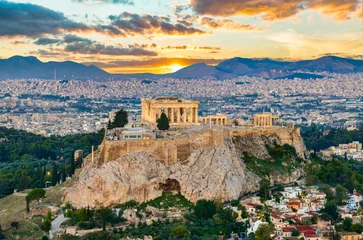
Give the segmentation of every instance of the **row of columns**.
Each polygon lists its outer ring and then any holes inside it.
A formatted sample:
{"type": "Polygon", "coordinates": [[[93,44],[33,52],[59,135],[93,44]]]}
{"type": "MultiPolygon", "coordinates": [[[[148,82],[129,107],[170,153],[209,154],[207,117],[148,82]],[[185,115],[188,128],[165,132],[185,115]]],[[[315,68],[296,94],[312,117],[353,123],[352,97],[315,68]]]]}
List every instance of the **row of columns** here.
{"type": "Polygon", "coordinates": [[[161,117],[162,112],[164,112],[172,124],[197,124],[198,122],[198,107],[166,107],[164,108],[158,108],[154,111],[155,115],[154,115],[156,120],[161,117]]]}
{"type": "Polygon", "coordinates": [[[258,126],[271,126],[273,125],[272,118],[271,116],[256,116],[255,121],[255,125],[258,126]]]}
{"type": "Polygon", "coordinates": [[[203,124],[210,124],[212,123],[218,125],[226,125],[226,118],[224,117],[206,117],[202,119],[203,124]]]}

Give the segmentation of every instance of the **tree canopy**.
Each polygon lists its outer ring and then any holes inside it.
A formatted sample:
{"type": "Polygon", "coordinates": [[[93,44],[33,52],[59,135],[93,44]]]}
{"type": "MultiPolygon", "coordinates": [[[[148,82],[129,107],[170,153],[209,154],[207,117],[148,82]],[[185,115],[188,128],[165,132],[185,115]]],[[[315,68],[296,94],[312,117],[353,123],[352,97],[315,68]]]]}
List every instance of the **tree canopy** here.
{"type": "Polygon", "coordinates": [[[168,130],[170,127],[169,120],[166,115],[165,113],[162,113],[160,117],[157,121],[157,128],[160,130],[168,130]]]}
{"type": "Polygon", "coordinates": [[[121,109],[115,113],[115,116],[112,122],[109,122],[108,126],[108,130],[109,129],[124,127],[127,123],[128,125],[128,112],[123,109],[121,109]]]}

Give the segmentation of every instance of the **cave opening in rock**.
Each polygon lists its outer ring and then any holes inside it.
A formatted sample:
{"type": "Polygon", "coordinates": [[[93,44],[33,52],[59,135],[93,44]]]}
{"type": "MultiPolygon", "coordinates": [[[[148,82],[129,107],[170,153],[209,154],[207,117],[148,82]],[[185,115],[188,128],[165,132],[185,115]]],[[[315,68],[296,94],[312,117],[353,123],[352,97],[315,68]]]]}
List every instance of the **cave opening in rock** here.
{"type": "Polygon", "coordinates": [[[165,192],[176,192],[180,193],[181,189],[179,182],[177,180],[168,178],[163,182],[159,183],[159,188],[165,192]]]}

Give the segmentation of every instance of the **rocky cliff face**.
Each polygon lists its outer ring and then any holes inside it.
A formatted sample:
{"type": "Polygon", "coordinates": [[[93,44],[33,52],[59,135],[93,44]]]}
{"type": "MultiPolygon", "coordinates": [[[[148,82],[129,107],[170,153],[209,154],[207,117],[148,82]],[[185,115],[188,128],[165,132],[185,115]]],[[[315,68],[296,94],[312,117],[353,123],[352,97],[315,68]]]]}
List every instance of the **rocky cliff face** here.
{"type": "MultiPolygon", "coordinates": [[[[168,164],[160,160],[150,151],[133,152],[101,165],[93,164],[88,160],[72,185],[65,193],[64,201],[69,203],[78,208],[90,206],[90,207],[113,206],[133,199],[139,202],[143,202],[153,199],[162,195],[163,191],[177,191],[193,202],[202,199],[218,199],[222,201],[235,199],[245,193],[259,190],[260,177],[248,170],[243,159],[243,153],[246,152],[250,155],[265,159],[271,159],[265,146],[274,144],[286,143],[287,139],[282,139],[275,135],[259,135],[257,136],[239,136],[225,139],[222,145],[198,148],[192,151],[186,161],[182,163],[168,164]]],[[[290,175],[276,175],[271,179],[271,183],[285,183],[295,180],[304,173],[296,168],[290,175]]],[[[97,152],[95,158],[96,163],[101,153],[97,152]]],[[[305,147],[302,147],[299,155],[303,155],[305,147]]],[[[300,146],[295,138],[293,145],[300,146]]]]}

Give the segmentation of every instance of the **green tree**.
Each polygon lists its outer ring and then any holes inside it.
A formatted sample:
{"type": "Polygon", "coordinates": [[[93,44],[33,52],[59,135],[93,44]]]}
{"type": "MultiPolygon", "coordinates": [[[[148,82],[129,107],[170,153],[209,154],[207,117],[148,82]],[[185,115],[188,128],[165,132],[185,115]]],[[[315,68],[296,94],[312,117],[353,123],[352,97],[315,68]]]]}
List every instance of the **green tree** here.
{"type": "Polygon", "coordinates": [[[345,218],[343,221],[343,227],[345,231],[349,231],[352,224],[352,219],[350,218],[345,218]]]}
{"type": "Polygon", "coordinates": [[[321,218],[324,220],[332,220],[335,224],[338,220],[340,215],[338,211],[337,205],[333,202],[327,202],[324,206],[324,208],[319,211],[322,213],[321,218]]]}
{"type": "Polygon", "coordinates": [[[45,221],[44,219],[43,228],[45,232],[49,232],[51,229],[51,221],[47,219],[45,221]]]}
{"type": "Polygon", "coordinates": [[[57,165],[54,163],[53,165],[51,178],[51,182],[52,186],[56,186],[58,177],[57,165]]]}
{"type": "Polygon", "coordinates": [[[260,182],[260,196],[264,198],[265,199],[269,198],[268,197],[268,190],[270,186],[270,181],[267,179],[262,179],[260,182]]]}
{"type": "Polygon", "coordinates": [[[195,207],[194,212],[198,219],[208,219],[213,217],[216,213],[216,205],[215,201],[211,200],[198,200],[195,207]]]}
{"type": "Polygon", "coordinates": [[[40,174],[39,172],[40,176],[39,179],[40,177],[40,182],[39,186],[40,188],[44,188],[45,187],[45,183],[44,178],[45,177],[44,172],[41,168],[40,170],[40,174]]]}
{"type": "Polygon", "coordinates": [[[160,117],[157,121],[157,128],[160,130],[165,131],[163,130],[168,130],[170,127],[169,120],[166,115],[165,113],[162,113],[160,117]]]}
{"type": "Polygon", "coordinates": [[[123,108],[115,113],[115,117],[111,125],[111,128],[117,128],[124,127],[128,122],[128,113],[123,108]]]}
{"type": "Polygon", "coordinates": [[[258,240],[265,240],[270,239],[270,234],[273,233],[274,229],[274,225],[272,224],[261,224],[257,230],[255,234],[255,239],[258,240]]]}
{"type": "Polygon", "coordinates": [[[13,221],[13,223],[12,221],[10,225],[12,225],[10,226],[16,229],[18,229],[19,223],[19,222],[13,221]]]}
{"type": "Polygon", "coordinates": [[[111,209],[107,208],[101,208],[98,212],[100,218],[102,222],[103,230],[106,231],[106,225],[108,221],[112,218],[113,213],[111,209]]]}
{"type": "Polygon", "coordinates": [[[296,237],[300,235],[300,232],[296,229],[295,228],[292,232],[292,236],[296,236],[296,237]]]}
{"type": "Polygon", "coordinates": [[[339,205],[343,204],[344,201],[348,199],[348,190],[342,186],[341,185],[337,185],[336,188],[336,201],[339,205]]]}
{"type": "Polygon", "coordinates": [[[62,169],[62,182],[65,182],[66,180],[66,171],[64,166],[62,169]]]}
{"type": "Polygon", "coordinates": [[[107,125],[107,129],[112,129],[112,123],[110,119],[109,120],[107,125]]]}
{"type": "Polygon", "coordinates": [[[177,226],[173,228],[172,229],[171,233],[172,237],[176,238],[177,239],[181,239],[186,238],[190,236],[190,232],[189,231],[186,227],[181,225],[182,226],[177,226]]]}
{"type": "Polygon", "coordinates": [[[30,212],[30,208],[29,206],[31,201],[36,200],[39,202],[39,200],[45,197],[46,192],[45,190],[40,188],[35,188],[37,189],[33,189],[31,192],[30,191],[26,197],[26,206],[27,212],[30,212]]]}
{"type": "Polygon", "coordinates": [[[29,188],[29,184],[30,178],[28,177],[26,172],[24,171],[22,171],[21,177],[20,177],[18,185],[18,190],[21,191],[25,190],[25,189],[29,188]]]}

